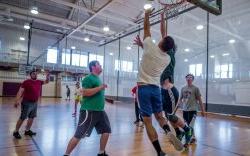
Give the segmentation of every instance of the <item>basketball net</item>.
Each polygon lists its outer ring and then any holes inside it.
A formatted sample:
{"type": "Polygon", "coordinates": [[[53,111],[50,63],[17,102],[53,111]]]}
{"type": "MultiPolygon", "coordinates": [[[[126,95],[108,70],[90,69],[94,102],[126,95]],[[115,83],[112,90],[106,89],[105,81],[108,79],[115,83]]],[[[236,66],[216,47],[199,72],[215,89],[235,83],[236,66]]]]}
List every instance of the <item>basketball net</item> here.
{"type": "Polygon", "coordinates": [[[163,12],[167,13],[166,14],[166,17],[173,16],[174,16],[174,19],[178,17],[180,11],[185,10],[189,4],[188,1],[189,0],[157,0],[159,4],[163,7],[163,12]]]}

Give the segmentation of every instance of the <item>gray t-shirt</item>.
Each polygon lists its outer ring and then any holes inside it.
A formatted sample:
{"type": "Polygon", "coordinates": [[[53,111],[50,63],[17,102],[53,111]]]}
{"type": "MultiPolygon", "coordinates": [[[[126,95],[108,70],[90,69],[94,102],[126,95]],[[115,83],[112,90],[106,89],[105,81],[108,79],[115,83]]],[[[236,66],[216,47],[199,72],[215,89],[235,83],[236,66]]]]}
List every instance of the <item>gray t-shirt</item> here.
{"type": "Polygon", "coordinates": [[[197,111],[198,109],[198,98],[201,96],[199,88],[193,85],[189,86],[186,86],[181,89],[181,95],[180,97],[182,101],[183,106],[183,110],[186,111],[197,111]]]}

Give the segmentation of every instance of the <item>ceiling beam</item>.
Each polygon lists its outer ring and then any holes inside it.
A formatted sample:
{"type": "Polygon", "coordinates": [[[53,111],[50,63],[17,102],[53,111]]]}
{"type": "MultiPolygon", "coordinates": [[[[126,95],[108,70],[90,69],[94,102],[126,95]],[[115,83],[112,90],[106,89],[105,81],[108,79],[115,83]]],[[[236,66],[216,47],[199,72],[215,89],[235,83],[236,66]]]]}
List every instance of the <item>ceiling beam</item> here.
{"type": "Polygon", "coordinates": [[[111,5],[113,1],[111,0],[105,4],[100,10],[90,17],[85,21],[78,26],[74,29],[68,34],[63,38],[70,36],[76,32],[77,31],[82,29],[80,28],[82,28],[89,22],[98,15],[111,5]]]}
{"type": "MultiPolygon", "coordinates": [[[[34,20],[34,21],[39,23],[56,27],[66,29],[71,29],[77,26],[77,22],[70,20],[62,18],[49,15],[41,13],[39,13],[39,16],[31,14],[30,13],[28,19],[27,16],[27,10],[12,6],[4,4],[0,4],[1,7],[9,8],[11,11],[11,15],[12,17],[24,20],[30,19],[28,20],[34,20]],[[63,26],[64,20],[66,25],[64,25],[63,26]]],[[[85,25],[85,28],[88,30],[89,34],[93,31],[93,35],[95,34],[99,34],[98,37],[107,35],[103,32],[102,28],[97,27],[88,25],[85,25]]],[[[0,11],[0,14],[6,15],[6,16],[10,14],[7,14],[8,13],[4,11],[0,11]]],[[[109,34],[113,34],[116,32],[110,31],[109,34]]]]}
{"type": "MultiPolygon", "coordinates": [[[[74,15],[75,8],[72,8],[67,18],[68,19],[72,19],[73,13],[74,15]]],[[[81,0],[75,0],[74,4],[79,4],[77,3],[81,0]]]]}
{"type": "MultiPolygon", "coordinates": [[[[97,12],[90,9],[80,6],[77,5],[72,3],[61,0],[49,0],[55,2],[56,2],[56,3],[64,5],[70,7],[81,10],[82,11],[87,12],[93,14],[94,14],[97,12]]],[[[136,23],[127,19],[121,18],[122,17],[118,17],[114,15],[108,14],[104,12],[101,13],[97,15],[100,16],[111,19],[117,21],[118,21],[132,25],[136,25],[136,23]]]]}

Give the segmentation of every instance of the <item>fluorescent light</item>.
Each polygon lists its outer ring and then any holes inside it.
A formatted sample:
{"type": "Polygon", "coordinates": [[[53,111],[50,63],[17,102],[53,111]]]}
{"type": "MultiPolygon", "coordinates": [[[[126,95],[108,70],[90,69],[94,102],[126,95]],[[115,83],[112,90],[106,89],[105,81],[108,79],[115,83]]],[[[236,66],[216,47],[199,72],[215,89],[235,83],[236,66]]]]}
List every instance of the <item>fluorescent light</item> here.
{"type": "Polygon", "coordinates": [[[110,30],[108,26],[104,26],[103,29],[103,31],[108,32],[110,30]]]}
{"type": "Polygon", "coordinates": [[[22,41],[24,41],[26,39],[23,37],[18,38],[22,41]]]}
{"type": "Polygon", "coordinates": [[[129,46],[126,47],[127,50],[131,50],[132,48],[129,46]]]}
{"type": "Polygon", "coordinates": [[[30,29],[30,26],[27,22],[24,26],[24,30],[25,28],[26,30],[30,29]]]}
{"type": "Polygon", "coordinates": [[[184,59],[184,62],[188,62],[188,59],[184,59]]]}
{"type": "Polygon", "coordinates": [[[147,3],[147,4],[144,5],[144,9],[147,10],[152,8],[152,4],[147,3]]]}
{"type": "Polygon", "coordinates": [[[201,30],[205,27],[203,25],[199,25],[197,26],[196,27],[197,30],[201,30]]]}
{"type": "Polygon", "coordinates": [[[226,56],[231,55],[229,53],[226,53],[222,54],[222,56],[226,56]]]}
{"type": "Polygon", "coordinates": [[[212,55],[211,54],[210,58],[214,58],[216,56],[212,55]]]}
{"type": "Polygon", "coordinates": [[[232,44],[236,42],[234,39],[230,39],[228,42],[232,44]]]}
{"type": "Polygon", "coordinates": [[[153,39],[152,42],[155,43],[156,43],[156,40],[153,39]]]}
{"type": "Polygon", "coordinates": [[[87,37],[85,37],[84,40],[85,41],[87,42],[91,40],[87,37]]]}
{"type": "Polygon", "coordinates": [[[113,56],[113,53],[109,53],[109,55],[113,56]]]}
{"type": "Polygon", "coordinates": [[[15,20],[13,18],[9,17],[6,19],[8,22],[13,22],[15,20]]]}
{"type": "Polygon", "coordinates": [[[36,15],[40,12],[38,12],[38,8],[36,7],[32,7],[32,9],[30,11],[31,13],[36,15]]]}
{"type": "Polygon", "coordinates": [[[77,48],[74,46],[72,46],[71,49],[73,49],[73,50],[77,48]]]}
{"type": "Polygon", "coordinates": [[[191,50],[187,48],[183,50],[186,52],[189,52],[191,50]]]}

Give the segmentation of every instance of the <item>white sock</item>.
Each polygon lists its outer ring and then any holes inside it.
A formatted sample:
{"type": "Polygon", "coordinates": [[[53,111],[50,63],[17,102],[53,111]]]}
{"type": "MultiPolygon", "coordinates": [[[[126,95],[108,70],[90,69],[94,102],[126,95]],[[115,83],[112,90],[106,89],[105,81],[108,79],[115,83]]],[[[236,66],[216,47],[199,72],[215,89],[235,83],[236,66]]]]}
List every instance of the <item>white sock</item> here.
{"type": "Polygon", "coordinates": [[[98,154],[102,154],[106,151],[101,151],[101,149],[98,154]]]}

